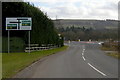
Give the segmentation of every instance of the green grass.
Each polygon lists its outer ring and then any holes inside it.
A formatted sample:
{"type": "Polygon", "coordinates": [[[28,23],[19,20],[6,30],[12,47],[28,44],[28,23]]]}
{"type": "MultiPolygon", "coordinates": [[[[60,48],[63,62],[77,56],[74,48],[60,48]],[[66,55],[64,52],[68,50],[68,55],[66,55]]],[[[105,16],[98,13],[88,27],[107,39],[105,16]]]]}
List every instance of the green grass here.
{"type": "Polygon", "coordinates": [[[10,54],[6,53],[3,53],[2,56],[2,77],[5,78],[9,78],[13,76],[21,70],[28,66],[37,60],[49,55],[62,51],[68,48],[66,47],[68,46],[64,46],[64,47],[54,49],[41,51],[31,52],[30,54],[28,53],[8,53],[10,54]]]}

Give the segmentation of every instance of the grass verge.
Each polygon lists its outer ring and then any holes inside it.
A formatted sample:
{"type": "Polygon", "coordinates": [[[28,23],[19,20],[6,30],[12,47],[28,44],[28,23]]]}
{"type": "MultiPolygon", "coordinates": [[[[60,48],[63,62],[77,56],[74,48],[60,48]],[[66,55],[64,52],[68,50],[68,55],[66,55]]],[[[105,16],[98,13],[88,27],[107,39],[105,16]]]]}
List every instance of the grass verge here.
{"type": "Polygon", "coordinates": [[[2,53],[2,77],[5,78],[9,78],[16,74],[17,73],[21,70],[28,66],[37,60],[49,55],[52,55],[53,54],[64,50],[67,49],[67,46],[62,46],[64,47],[54,49],[41,51],[31,52],[30,54],[28,53],[8,53],[10,54],[6,53],[2,53]]]}
{"type": "Polygon", "coordinates": [[[120,53],[107,53],[108,56],[110,56],[120,59],[120,53]]]}
{"type": "Polygon", "coordinates": [[[101,50],[108,51],[115,51],[115,49],[114,48],[104,47],[102,45],[101,50]]]}
{"type": "Polygon", "coordinates": [[[120,53],[118,53],[115,49],[106,47],[104,47],[102,45],[101,50],[107,51],[111,51],[112,52],[107,52],[107,55],[110,56],[120,59],[120,53]],[[116,52],[115,53],[115,51],[116,51],[116,52]]]}

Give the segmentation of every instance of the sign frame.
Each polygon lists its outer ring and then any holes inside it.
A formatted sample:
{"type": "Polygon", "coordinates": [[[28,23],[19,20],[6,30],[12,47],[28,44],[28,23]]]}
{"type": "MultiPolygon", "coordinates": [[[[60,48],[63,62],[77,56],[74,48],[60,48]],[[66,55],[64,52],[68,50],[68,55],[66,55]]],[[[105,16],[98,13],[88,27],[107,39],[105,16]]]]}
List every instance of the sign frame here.
{"type": "Polygon", "coordinates": [[[6,30],[32,30],[32,18],[30,17],[6,17],[6,30]]]}

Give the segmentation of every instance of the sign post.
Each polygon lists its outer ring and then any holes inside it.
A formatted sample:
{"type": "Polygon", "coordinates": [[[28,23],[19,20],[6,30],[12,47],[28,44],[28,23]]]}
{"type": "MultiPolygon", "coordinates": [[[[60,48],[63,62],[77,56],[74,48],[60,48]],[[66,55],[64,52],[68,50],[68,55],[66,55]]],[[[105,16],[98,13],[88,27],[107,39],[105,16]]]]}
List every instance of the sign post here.
{"type": "Polygon", "coordinates": [[[10,37],[10,30],[28,30],[29,32],[28,37],[29,39],[28,40],[29,52],[30,54],[30,32],[32,25],[32,18],[30,17],[9,17],[11,18],[6,18],[6,30],[8,30],[8,53],[10,53],[10,41],[9,43],[10,37]]]}
{"type": "Polygon", "coordinates": [[[29,45],[29,54],[30,52],[30,30],[29,32],[29,37],[28,35],[29,39],[29,42],[28,40],[29,43],[28,42],[29,45]]]}
{"type": "Polygon", "coordinates": [[[8,53],[10,53],[10,39],[9,41],[10,35],[10,31],[8,29],[8,53]]]}

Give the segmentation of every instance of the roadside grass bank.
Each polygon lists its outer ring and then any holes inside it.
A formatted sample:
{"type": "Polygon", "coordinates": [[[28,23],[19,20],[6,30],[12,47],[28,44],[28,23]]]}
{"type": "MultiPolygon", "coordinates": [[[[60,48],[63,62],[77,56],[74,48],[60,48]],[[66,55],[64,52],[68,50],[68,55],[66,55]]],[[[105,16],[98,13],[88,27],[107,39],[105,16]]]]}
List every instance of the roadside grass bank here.
{"type": "Polygon", "coordinates": [[[34,62],[46,56],[54,54],[58,52],[66,50],[68,47],[69,46],[65,46],[58,48],[49,50],[39,51],[31,52],[30,54],[28,53],[23,52],[25,53],[2,53],[2,78],[9,78],[13,76],[21,70],[28,66],[34,62]]]}
{"type": "Polygon", "coordinates": [[[101,50],[108,51],[116,51],[116,49],[111,47],[107,47],[101,46],[101,50]]]}
{"type": "Polygon", "coordinates": [[[103,43],[101,47],[101,50],[105,51],[108,56],[111,56],[115,58],[120,59],[120,52],[118,50],[118,46],[119,48],[118,43],[108,42],[110,43],[103,43]]]}
{"type": "Polygon", "coordinates": [[[108,56],[112,56],[116,58],[120,59],[120,53],[116,52],[111,52],[113,53],[107,53],[108,56]]]}

